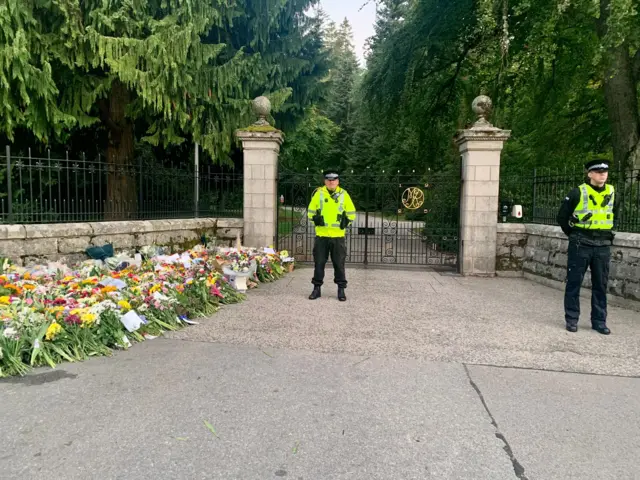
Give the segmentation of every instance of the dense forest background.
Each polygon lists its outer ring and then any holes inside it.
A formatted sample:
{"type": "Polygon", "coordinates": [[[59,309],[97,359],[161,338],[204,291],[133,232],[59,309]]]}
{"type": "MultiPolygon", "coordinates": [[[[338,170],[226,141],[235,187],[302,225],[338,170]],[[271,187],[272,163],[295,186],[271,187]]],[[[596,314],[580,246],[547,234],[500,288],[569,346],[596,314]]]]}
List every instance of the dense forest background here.
{"type": "MultiPolygon", "coordinates": [[[[365,66],[358,63],[349,22],[331,23],[315,0],[123,0],[107,2],[95,0],[9,0],[0,7],[0,140],[17,152],[50,150],[59,154],[101,156],[113,164],[126,165],[142,157],[151,164],[175,165],[192,162],[194,141],[202,145],[203,161],[240,170],[240,154],[232,132],[252,122],[250,99],[267,94],[274,107],[272,122],[287,135],[280,162],[286,169],[317,171],[329,165],[356,170],[416,172],[455,169],[459,156],[453,140],[455,132],[475,121],[469,105],[478,94],[488,94],[494,101],[493,124],[514,131],[502,157],[505,168],[574,167],[596,155],[608,157],[618,166],[640,168],[640,0],[378,0],[375,35],[369,40],[365,66]]],[[[123,178],[110,178],[109,195],[113,198],[135,197],[135,188],[123,178]]]]}

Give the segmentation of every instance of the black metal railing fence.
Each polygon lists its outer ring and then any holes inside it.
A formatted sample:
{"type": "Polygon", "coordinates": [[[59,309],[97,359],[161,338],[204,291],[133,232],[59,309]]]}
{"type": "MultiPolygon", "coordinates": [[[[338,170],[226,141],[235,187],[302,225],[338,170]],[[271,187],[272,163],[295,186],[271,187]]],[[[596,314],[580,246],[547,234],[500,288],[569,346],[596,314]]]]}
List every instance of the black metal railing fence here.
{"type": "MultiPolygon", "coordinates": [[[[562,201],[571,190],[587,180],[583,169],[548,168],[518,169],[503,167],[500,176],[500,204],[513,205],[523,205],[523,219],[517,220],[510,216],[506,217],[508,222],[518,221],[528,223],[557,225],[556,217],[562,201]]],[[[616,230],[621,232],[640,233],[640,169],[623,169],[619,168],[610,170],[608,183],[614,186],[619,203],[619,207],[616,218],[616,230]]]]}
{"type": "Polygon", "coordinates": [[[0,223],[18,224],[162,219],[208,217],[243,217],[243,175],[210,165],[205,166],[182,162],[165,164],[141,157],[131,162],[116,163],[100,156],[90,159],[82,155],[78,158],[70,158],[68,152],[64,158],[53,157],[49,151],[43,156],[32,155],[30,150],[26,153],[13,153],[8,145],[0,155],[0,223]]]}

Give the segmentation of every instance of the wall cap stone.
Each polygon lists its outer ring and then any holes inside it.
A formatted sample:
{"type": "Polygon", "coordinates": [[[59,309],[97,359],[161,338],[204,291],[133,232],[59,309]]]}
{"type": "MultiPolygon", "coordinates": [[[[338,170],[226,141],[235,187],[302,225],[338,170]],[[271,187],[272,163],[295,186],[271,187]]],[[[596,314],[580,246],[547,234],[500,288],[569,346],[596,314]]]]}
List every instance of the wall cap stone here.
{"type": "Polygon", "coordinates": [[[32,224],[10,224],[0,225],[0,240],[18,240],[44,238],[70,238],[84,236],[90,236],[158,232],[216,227],[221,228],[241,228],[245,225],[243,218],[225,218],[204,217],[193,219],[134,220],[120,221],[76,223],[32,224]]]}
{"type": "Polygon", "coordinates": [[[620,232],[616,234],[614,240],[614,246],[635,248],[640,250],[640,234],[634,233],[620,232]]]}
{"type": "Polygon", "coordinates": [[[4,225],[0,225],[0,241],[5,239],[9,240],[14,239],[26,239],[26,230],[24,225],[20,224],[8,224],[4,225]]]}
{"type": "Polygon", "coordinates": [[[27,224],[23,225],[27,239],[46,238],[62,238],[71,237],[93,235],[93,230],[90,223],[55,223],[53,224],[27,224]]]}
{"type": "Polygon", "coordinates": [[[527,234],[555,238],[567,239],[567,237],[559,226],[550,225],[532,224],[525,224],[527,234]]]}
{"type": "MultiPolygon", "coordinates": [[[[568,238],[559,226],[550,225],[528,224],[524,224],[525,230],[528,235],[533,235],[554,238],[559,238],[564,240],[568,240],[568,238]]],[[[640,234],[624,232],[616,232],[613,245],[619,247],[627,247],[640,249],[640,234]]],[[[513,232],[513,230],[500,230],[502,227],[511,224],[499,224],[499,233],[513,232]]]]}
{"type": "MultiPolygon", "coordinates": [[[[495,127],[474,128],[471,129],[459,130],[456,135],[455,140],[459,147],[468,142],[505,142],[511,137],[511,131],[507,130],[503,130],[495,127]]],[[[501,147],[489,147],[490,150],[501,150],[501,147]]]]}
{"type": "Polygon", "coordinates": [[[527,233],[526,228],[526,224],[512,223],[497,223],[497,233],[521,234],[527,233]]]}
{"type": "Polygon", "coordinates": [[[243,130],[236,130],[236,136],[243,141],[274,141],[281,145],[283,141],[283,137],[282,133],[274,129],[273,131],[261,132],[257,131],[243,130]]]}

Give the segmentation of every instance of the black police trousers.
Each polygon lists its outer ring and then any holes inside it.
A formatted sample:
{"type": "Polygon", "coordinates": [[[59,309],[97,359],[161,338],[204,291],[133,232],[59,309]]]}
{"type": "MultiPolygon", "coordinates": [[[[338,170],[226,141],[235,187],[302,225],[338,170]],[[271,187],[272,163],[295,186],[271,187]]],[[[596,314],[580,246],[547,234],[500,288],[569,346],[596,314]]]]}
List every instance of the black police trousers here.
{"type": "Polygon", "coordinates": [[[581,244],[579,239],[570,239],[568,251],[567,280],[564,301],[566,325],[577,325],[580,314],[580,290],[587,268],[591,269],[592,292],[591,303],[591,322],[593,327],[606,327],[607,313],[607,289],[611,250],[610,246],[594,246],[581,244]]]}
{"type": "Polygon", "coordinates": [[[346,239],[343,237],[316,237],[313,250],[314,264],[314,275],[311,283],[316,286],[322,286],[324,282],[325,271],[325,267],[330,254],[334,270],[334,281],[339,287],[346,288],[347,284],[345,271],[346,251],[346,239]]]}

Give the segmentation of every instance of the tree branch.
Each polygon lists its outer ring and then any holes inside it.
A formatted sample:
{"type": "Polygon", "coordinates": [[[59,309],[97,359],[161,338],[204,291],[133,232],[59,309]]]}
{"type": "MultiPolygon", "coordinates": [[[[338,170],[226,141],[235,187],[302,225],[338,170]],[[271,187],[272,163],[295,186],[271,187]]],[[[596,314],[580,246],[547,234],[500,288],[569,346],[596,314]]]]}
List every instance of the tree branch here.
{"type": "MultiPolygon", "coordinates": [[[[455,61],[456,69],[450,78],[441,85],[432,102],[428,111],[434,112],[438,109],[441,103],[440,100],[441,95],[449,88],[447,99],[444,103],[450,102],[453,96],[455,85],[465,60],[466,60],[468,53],[480,43],[480,37],[474,39],[465,46],[462,53],[455,61]]],[[[450,62],[447,66],[452,66],[450,62]]]]}

